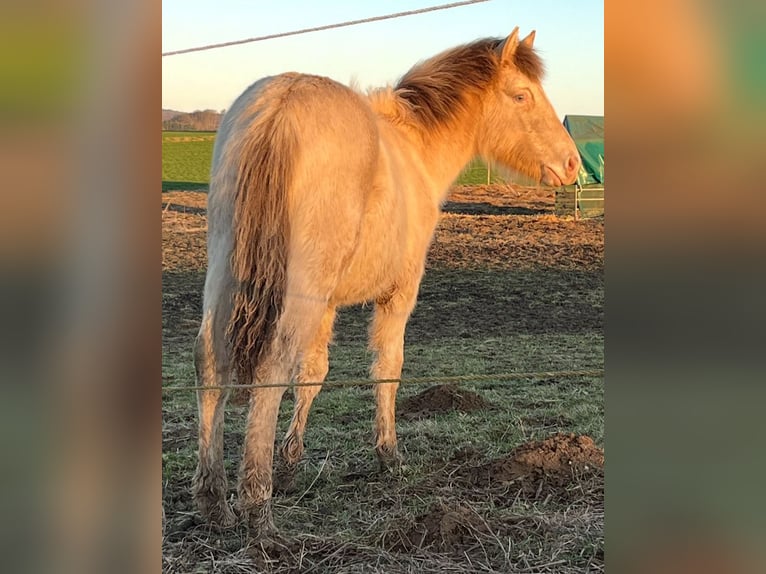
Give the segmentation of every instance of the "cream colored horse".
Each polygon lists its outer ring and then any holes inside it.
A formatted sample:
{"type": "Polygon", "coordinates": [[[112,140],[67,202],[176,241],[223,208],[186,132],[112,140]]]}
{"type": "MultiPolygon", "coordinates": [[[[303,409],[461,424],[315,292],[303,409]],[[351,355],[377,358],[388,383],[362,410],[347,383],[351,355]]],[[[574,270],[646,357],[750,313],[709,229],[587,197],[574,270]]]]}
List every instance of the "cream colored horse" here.
{"type": "MultiPolygon", "coordinates": [[[[241,385],[323,381],[328,371],[328,347],[337,307],[368,301],[376,302],[369,343],[377,356],[370,372],[374,379],[399,379],[402,367],[405,326],[415,304],[425,259],[449,186],[472,157],[480,156],[507,166],[552,186],[575,182],[580,156],[541,88],[542,64],[533,50],[534,31],[520,42],[516,28],[507,39],[484,39],[445,52],[415,66],[395,86],[364,95],[326,78],[292,73],[261,79],[245,91],[225,115],[215,145],[208,208],[208,262],[202,322],[195,349],[196,375],[201,386],[227,386],[234,370],[241,385]]],[[[286,387],[257,386],[252,390],[238,488],[240,509],[256,537],[273,529],[271,510],[273,452],[278,408],[286,387]]],[[[223,462],[223,420],[227,391],[212,389],[199,391],[199,461],[194,483],[195,500],[206,518],[228,526],[237,520],[226,500],[227,485],[223,462]]],[[[393,468],[400,462],[395,427],[395,400],[398,384],[376,385],[376,451],[382,464],[393,468]]],[[[303,436],[310,407],[321,386],[296,387],[294,415],[280,452],[292,468],[303,454],[303,436]]]]}

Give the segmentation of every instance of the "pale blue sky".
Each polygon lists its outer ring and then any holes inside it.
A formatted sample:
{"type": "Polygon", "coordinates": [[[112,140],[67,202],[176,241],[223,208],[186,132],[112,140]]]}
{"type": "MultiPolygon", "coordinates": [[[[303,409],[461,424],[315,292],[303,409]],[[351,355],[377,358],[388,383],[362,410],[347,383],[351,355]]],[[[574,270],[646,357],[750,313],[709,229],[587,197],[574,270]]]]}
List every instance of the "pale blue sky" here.
{"type": "MultiPolygon", "coordinates": [[[[514,26],[519,26],[522,37],[534,28],[537,32],[535,46],[546,63],[547,73],[544,86],[558,114],[584,114],[603,115],[603,0],[492,0],[483,3],[379,22],[163,58],[163,107],[183,111],[226,108],[248,86],[261,77],[291,71],[324,75],[346,84],[355,80],[361,88],[392,84],[415,63],[450,47],[486,36],[507,36],[514,26]]],[[[299,0],[163,0],[163,52],[213,43],[229,41],[444,4],[450,0],[384,0],[371,1],[333,0],[321,1],[299,0]]]]}

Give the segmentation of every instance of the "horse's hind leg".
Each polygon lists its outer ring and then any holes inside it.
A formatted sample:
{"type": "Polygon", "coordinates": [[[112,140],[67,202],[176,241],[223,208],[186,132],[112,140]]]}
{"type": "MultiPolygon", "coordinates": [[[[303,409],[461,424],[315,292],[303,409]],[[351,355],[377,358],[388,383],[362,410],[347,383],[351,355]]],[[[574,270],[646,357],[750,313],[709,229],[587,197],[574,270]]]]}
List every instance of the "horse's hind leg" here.
{"type": "Polygon", "coordinates": [[[308,348],[321,324],[327,305],[326,298],[288,287],[285,297],[284,308],[277,324],[275,336],[269,352],[257,369],[256,384],[252,391],[245,438],[243,459],[240,467],[239,492],[240,507],[247,518],[251,533],[255,538],[267,536],[274,531],[271,506],[274,443],[279,406],[287,385],[294,374],[300,354],[308,348]]]}
{"type": "Polygon", "coordinates": [[[200,511],[207,520],[225,526],[232,526],[237,520],[226,500],[227,482],[223,458],[223,439],[224,411],[229,390],[218,388],[229,384],[230,368],[225,346],[223,317],[209,308],[204,314],[202,324],[195,343],[194,359],[198,387],[210,386],[215,388],[197,391],[199,422],[199,459],[193,482],[193,496],[200,511]]]}
{"type": "MultiPolygon", "coordinates": [[[[408,285],[399,288],[376,302],[374,317],[370,331],[370,346],[377,356],[371,370],[372,378],[377,380],[400,379],[403,362],[404,335],[406,324],[415,304],[419,282],[419,277],[408,285]]],[[[376,408],[376,451],[382,467],[395,471],[401,464],[402,458],[398,451],[395,424],[395,399],[399,384],[394,383],[375,384],[376,408]]]]}
{"type": "MultiPolygon", "coordinates": [[[[321,385],[294,387],[295,399],[294,413],[280,450],[285,466],[284,472],[281,478],[284,482],[279,487],[289,488],[293,479],[296,466],[302,457],[304,452],[303,438],[309,412],[313,401],[321,389],[321,385]]],[[[319,327],[309,347],[302,356],[300,370],[295,380],[299,383],[322,383],[327,375],[329,366],[328,347],[331,337],[336,312],[334,307],[328,307],[324,313],[319,327]]]]}

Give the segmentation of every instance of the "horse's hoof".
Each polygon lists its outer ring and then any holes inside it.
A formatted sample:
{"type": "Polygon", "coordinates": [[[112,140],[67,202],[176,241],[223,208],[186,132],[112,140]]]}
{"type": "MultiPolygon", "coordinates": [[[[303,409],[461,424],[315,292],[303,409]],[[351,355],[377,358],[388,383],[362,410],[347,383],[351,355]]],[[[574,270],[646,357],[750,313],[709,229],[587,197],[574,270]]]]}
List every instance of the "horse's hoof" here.
{"type": "Polygon", "coordinates": [[[208,511],[206,518],[211,523],[222,528],[230,528],[234,526],[238,523],[238,517],[230,505],[226,502],[222,502],[212,509],[208,511]]]}
{"type": "Polygon", "coordinates": [[[215,472],[206,466],[198,466],[193,479],[192,495],[195,503],[202,517],[208,522],[224,528],[232,527],[238,522],[238,518],[230,505],[226,500],[227,487],[225,475],[221,472],[215,472]]]}
{"type": "Polygon", "coordinates": [[[255,563],[264,571],[268,570],[272,567],[274,563],[287,562],[294,560],[297,548],[295,540],[291,540],[282,535],[274,529],[267,532],[262,531],[257,538],[251,537],[246,551],[255,559],[255,563]]]}
{"type": "Polygon", "coordinates": [[[381,471],[390,473],[396,475],[401,475],[404,460],[396,447],[392,449],[379,448],[377,451],[381,471]]]}
{"type": "Polygon", "coordinates": [[[203,518],[209,523],[224,528],[230,528],[238,523],[238,518],[230,505],[224,500],[219,499],[212,501],[206,497],[196,497],[195,502],[203,518]]]}
{"type": "Polygon", "coordinates": [[[240,510],[247,521],[249,534],[250,538],[256,541],[280,538],[278,532],[274,524],[271,508],[270,500],[266,500],[259,503],[248,505],[240,510]]]}
{"type": "Polygon", "coordinates": [[[230,528],[234,526],[238,523],[238,518],[236,514],[228,503],[224,503],[215,516],[215,523],[224,528],[230,528]]]}

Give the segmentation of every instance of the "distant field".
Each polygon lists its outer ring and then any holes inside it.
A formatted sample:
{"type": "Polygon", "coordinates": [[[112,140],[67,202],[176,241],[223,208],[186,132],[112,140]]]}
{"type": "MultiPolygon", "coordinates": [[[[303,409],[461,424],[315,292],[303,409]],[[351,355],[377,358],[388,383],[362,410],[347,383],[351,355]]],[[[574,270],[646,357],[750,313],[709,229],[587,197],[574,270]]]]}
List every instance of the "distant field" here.
{"type": "Polygon", "coordinates": [[[497,171],[491,170],[488,182],[487,166],[485,162],[477,158],[469,163],[458,178],[457,185],[477,185],[492,183],[503,183],[503,179],[497,171]]]}
{"type": "MultiPolygon", "coordinates": [[[[208,186],[215,132],[162,131],[162,137],[163,169],[162,174],[162,191],[179,190],[197,190],[204,189],[208,186]]],[[[455,183],[462,185],[473,184],[487,184],[487,166],[483,161],[476,159],[469,164],[455,183]]],[[[489,183],[502,183],[502,179],[496,171],[492,171],[489,183]]]]}
{"type": "Polygon", "coordinates": [[[182,132],[162,131],[162,190],[193,190],[206,189],[209,183],[209,176],[215,132],[182,132]]]}

